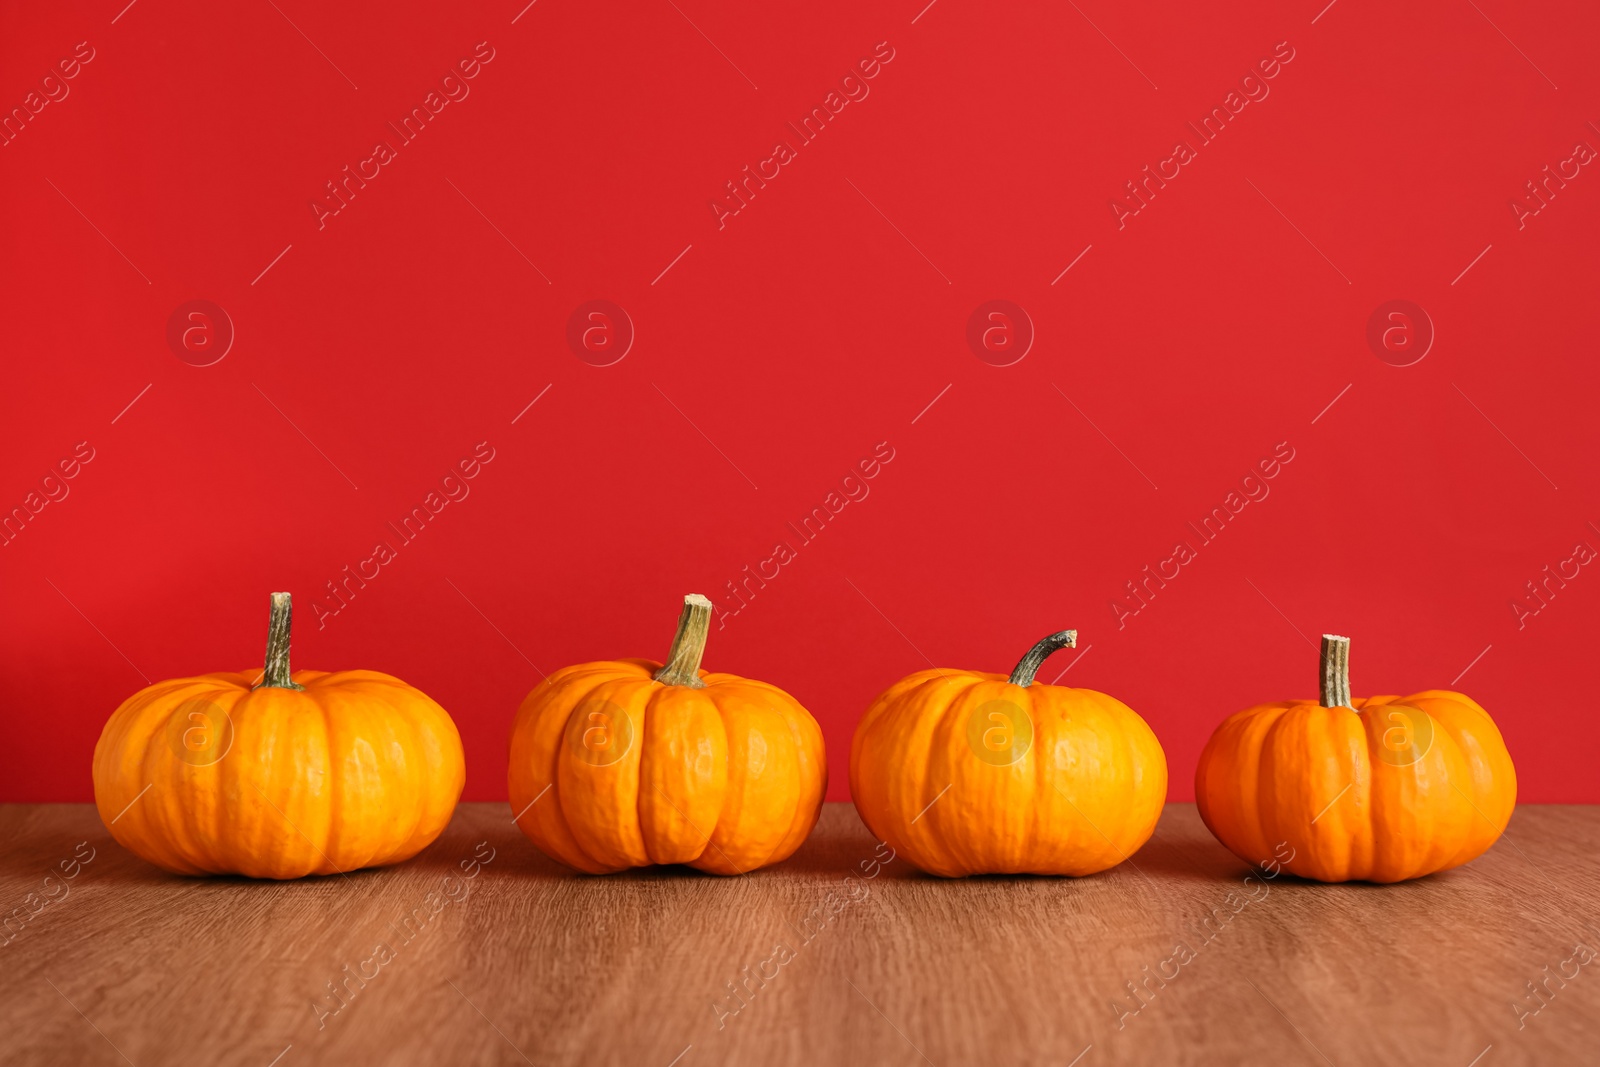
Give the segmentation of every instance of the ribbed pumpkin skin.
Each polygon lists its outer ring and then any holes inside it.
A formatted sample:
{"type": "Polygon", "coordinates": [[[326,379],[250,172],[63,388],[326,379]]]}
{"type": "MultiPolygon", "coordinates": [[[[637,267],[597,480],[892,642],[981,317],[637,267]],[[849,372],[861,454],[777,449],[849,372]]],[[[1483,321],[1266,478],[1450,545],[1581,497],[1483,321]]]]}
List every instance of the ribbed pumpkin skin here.
{"type": "Polygon", "coordinates": [[[570,666],[552,674],[523,700],[512,727],[508,785],[511,808],[523,832],[548,856],[574,869],[598,875],[653,864],[684,864],[715,874],[737,874],[784,860],[800,846],[817,822],[827,781],[822,732],[810,714],[792,697],[775,686],[729,674],[698,672],[704,688],[663,684],[652,679],[661,664],[645,660],[616,660],[570,666]],[[585,735],[618,744],[620,756],[597,758],[585,735]],[[632,737],[624,752],[621,745],[616,715],[626,715],[632,737]]]}
{"type": "Polygon", "coordinates": [[[1014,686],[1004,675],[962,671],[925,670],[908,676],[877,697],[856,728],[851,755],[851,792],[858,811],[873,833],[921,870],[947,877],[986,874],[1086,875],[1107,869],[1127,859],[1150,838],[1165,802],[1167,765],[1157,737],[1137,713],[1113,697],[1091,690],[1035,684],[1014,686]],[[1000,767],[978,758],[968,740],[968,725],[976,709],[999,699],[1017,704],[1026,712],[1033,726],[1032,744],[1017,763],[1000,767]]]}
{"type": "Polygon", "coordinates": [[[1353,700],[1354,707],[1321,707],[1315,700],[1264,704],[1234,714],[1217,729],[1201,755],[1196,774],[1196,798],[1203,821],[1228,849],[1252,866],[1272,859],[1279,843],[1286,841],[1295,851],[1284,867],[1295,875],[1327,882],[1358,880],[1387,883],[1419,877],[1464,864],[1487,850],[1506,827],[1516,802],[1516,774],[1499,730],[1484,709],[1462,694],[1432,689],[1406,697],[1382,696],[1353,700]],[[1412,763],[1412,750],[1385,746],[1385,733],[1419,714],[1426,715],[1433,740],[1412,763]]]}
{"type": "Polygon", "coordinates": [[[459,734],[449,715],[426,695],[389,675],[370,671],[297,671],[291,678],[305,689],[251,687],[259,672],[219,673],[158,683],[128,698],[110,718],[94,751],[93,776],[97,809],[116,841],[148,861],[179,874],[240,874],[259,878],[288,879],[401,862],[430,844],[448,824],[464,784],[464,758],[459,734]],[[232,744],[217,761],[201,766],[182,758],[173,738],[181,736],[197,700],[224,710],[232,724],[232,744]]]}

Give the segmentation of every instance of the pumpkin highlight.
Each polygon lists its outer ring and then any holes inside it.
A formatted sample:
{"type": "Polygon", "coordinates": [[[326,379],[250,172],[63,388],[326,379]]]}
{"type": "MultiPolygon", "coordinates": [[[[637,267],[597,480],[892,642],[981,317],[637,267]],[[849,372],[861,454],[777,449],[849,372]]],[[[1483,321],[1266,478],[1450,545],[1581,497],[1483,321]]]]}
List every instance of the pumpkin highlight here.
{"type": "Polygon", "coordinates": [[[435,840],[450,820],[465,780],[461,740],[451,717],[426,695],[389,675],[371,671],[289,671],[290,594],[273,593],[265,671],[215,673],[157,683],[128,698],[110,717],[94,750],[93,777],[96,806],[115,840],[147,861],[179,875],[238,874],[259,878],[286,879],[392,864],[410,858],[435,840]]]}
{"type": "Polygon", "coordinates": [[[870,831],[921,870],[948,877],[982,874],[1088,875],[1124,861],[1150,838],[1164,805],[1168,775],[1164,753],[1152,730],[1138,714],[1115,698],[1090,690],[1034,683],[1043,659],[1063,647],[1075,647],[1077,632],[1069,629],[1043,639],[1024,656],[1010,675],[933,669],[914,673],[889,688],[873,702],[856,728],[851,755],[851,788],[856,807],[870,831]]]}
{"type": "Polygon", "coordinates": [[[1463,864],[1485,852],[1504,831],[1515,805],[1516,773],[1498,728],[1483,707],[1459,693],[1433,689],[1406,696],[1351,697],[1348,676],[1349,638],[1323,635],[1321,698],[1264,704],[1235,713],[1218,727],[1200,756],[1195,780],[1198,809],[1209,830],[1237,857],[1254,865],[1268,860],[1282,841],[1293,847],[1293,858],[1282,865],[1293,874],[1326,882],[1358,880],[1387,883],[1424,876],[1463,864]]]}
{"type": "Polygon", "coordinates": [[[686,598],[666,664],[632,659],[586,663],[558,670],[525,697],[513,723],[507,788],[516,823],[543,853],[573,869],[598,874],[657,864],[685,864],[714,874],[739,874],[788,858],[806,838],[818,819],[827,779],[822,731],[808,711],[786,692],[765,682],[698,670],[709,630],[711,602],[695,593],[686,598]]]}

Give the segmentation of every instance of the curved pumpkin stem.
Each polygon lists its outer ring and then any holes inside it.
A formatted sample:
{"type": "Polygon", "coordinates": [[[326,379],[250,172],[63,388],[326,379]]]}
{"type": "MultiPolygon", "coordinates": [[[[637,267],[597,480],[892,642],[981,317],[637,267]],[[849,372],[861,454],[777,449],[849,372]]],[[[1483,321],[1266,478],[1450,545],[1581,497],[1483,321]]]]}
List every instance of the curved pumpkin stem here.
{"type": "Polygon", "coordinates": [[[712,606],[710,600],[699,594],[690,594],[684,597],[684,604],[666,662],[653,676],[654,680],[669,685],[703,688],[705,683],[699,678],[698,672],[708,635],[712,606]]]}
{"type": "Polygon", "coordinates": [[[1348,662],[1350,639],[1342,636],[1324,634],[1321,641],[1320,660],[1321,677],[1320,686],[1320,705],[1327,708],[1344,707],[1353,709],[1349,678],[1348,662]]]}
{"type": "Polygon", "coordinates": [[[1076,646],[1077,630],[1065,630],[1050,635],[1042,639],[1023,656],[1011,673],[1008,680],[1010,684],[1026,687],[1033,683],[1038,670],[1046,658],[1062,648],[1076,646]]]}
{"type": "Polygon", "coordinates": [[[261,682],[254,688],[282,688],[300,690],[304,688],[292,680],[290,665],[290,640],[292,613],[291,595],[287,592],[276,592],[271,594],[271,607],[264,673],[261,682]]]}

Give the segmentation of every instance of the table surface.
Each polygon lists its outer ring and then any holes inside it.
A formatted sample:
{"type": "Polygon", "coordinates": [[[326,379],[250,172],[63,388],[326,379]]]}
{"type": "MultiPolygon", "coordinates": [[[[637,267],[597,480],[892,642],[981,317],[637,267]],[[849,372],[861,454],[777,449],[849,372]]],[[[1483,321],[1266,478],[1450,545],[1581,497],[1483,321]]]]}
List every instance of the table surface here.
{"type": "Polygon", "coordinates": [[[602,877],[574,875],[543,857],[516,831],[505,804],[465,804],[430,850],[401,867],[283,883],[169,877],[118,847],[89,805],[0,805],[0,900],[16,905],[0,957],[0,1060],[9,1065],[306,1064],[789,1064],[1100,1064],[1207,1063],[1474,1065],[1600,1063],[1600,963],[1573,946],[1600,947],[1600,807],[1521,807],[1504,838],[1486,856],[1454,872],[1396,886],[1311,884],[1285,876],[1259,883],[1207,833],[1192,805],[1168,805],[1153,840],[1127,864],[1089,879],[1001,877],[948,881],[925,876],[881,852],[849,804],[828,804],[812,839],[786,864],[729,880],[673,867],[602,877]]]}

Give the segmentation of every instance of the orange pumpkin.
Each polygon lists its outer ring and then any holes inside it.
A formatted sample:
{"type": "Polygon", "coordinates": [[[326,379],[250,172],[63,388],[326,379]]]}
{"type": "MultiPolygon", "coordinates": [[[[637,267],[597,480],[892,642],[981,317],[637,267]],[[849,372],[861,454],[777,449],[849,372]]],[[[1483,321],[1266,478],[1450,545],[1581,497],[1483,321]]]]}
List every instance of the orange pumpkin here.
{"type": "Polygon", "coordinates": [[[1219,726],[1202,752],[1196,774],[1196,798],[1201,816],[1214,835],[1239,858],[1251,864],[1267,863],[1286,842],[1293,856],[1282,865],[1293,874],[1327,882],[1358,880],[1386,883],[1423,876],[1463,864],[1487,850],[1505,829],[1515,805],[1516,773],[1500,733],[1485,709],[1464,695],[1446,691],[1351,699],[1348,675],[1348,638],[1325,634],[1321,649],[1322,676],[1320,699],[1267,703],[1235,713],[1219,726]]]}
{"type": "Polygon", "coordinates": [[[464,784],[464,757],[459,734],[449,715],[425,694],[386,674],[370,671],[289,671],[290,594],[273,593],[265,672],[221,672],[157,683],[128,698],[110,717],[95,748],[93,767],[94,798],[102,819],[116,841],[155,865],[179,874],[240,874],[261,878],[285,879],[397,863],[430,845],[449,822],[464,784]]]}
{"type": "Polygon", "coordinates": [[[851,793],[869,830],[922,870],[949,877],[988,873],[1087,875],[1124,861],[1150,838],[1164,804],[1168,774],[1162,747],[1144,719],[1120,701],[1095,691],[1034,683],[1043,659],[1063,647],[1075,647],[1076,630],[1046,636],[1024,656],[1010,675],[928,669],[906,677],[878,696],[856,728],[851,755],[851,793]]]}
{"type": "Polygon", "coordinates": [[[711,602],[698,594],[687,596],[666,664],[632,659],[579,664],[553,673],[523,700],[511,732],[508,790],[517,824],[542,852],[571,868],[596,874],[655,864],[684,864],[720,875],[741,873],[788,858],[800,845],[817,822],[827,780],[822,732],[810,714],[790,695],[768,683],[699,670],[709,627],[711,602]]]}

